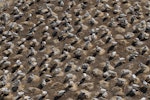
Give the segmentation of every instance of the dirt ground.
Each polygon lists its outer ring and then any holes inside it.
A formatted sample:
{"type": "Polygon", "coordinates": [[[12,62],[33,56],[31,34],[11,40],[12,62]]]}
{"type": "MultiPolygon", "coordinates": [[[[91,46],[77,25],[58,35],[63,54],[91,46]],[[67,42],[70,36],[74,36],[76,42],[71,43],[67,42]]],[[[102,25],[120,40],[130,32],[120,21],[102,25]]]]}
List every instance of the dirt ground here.
{"type": "MultiPolygon", "coordinates": [[[[38,64],[34,70],[30,73],[27,73],[31,66],[28,64],[29,60],[28,55],[31,42],[30,40],[25,42],[24,44],[28,50],[25,49],[21,54],[16,54],[18,47],[17,43],[23,38],[25,38],[31,27],[23,24],[25,30],[19,33],[19,37],[11,42],[15,44],[15,48],[13,48],[13,53],[9,57],[9,61],[10,59],[12,65],[7,68],[10,72],[10,79],[14,78],[15,73],[11,73],[12,67],[15,63],[17,59],[21,60],[23,67],[20,68],[21,71],[25,73],[25,77],[21,81],[20,86],[17,92],[10,93],[12,97],[15,97],[19,91],[24,91],[24,94],[34,98],[33,100],[38,100],[37,97],[42,91],[47,91],[48,95],[44,98],[51,100],[58,100],[53,98],[59,93],[57,92],[64,89],[66,85],[62,84],[67,74],[71,73],[77,76],[75,83],[76,85],[82,78],[83,72],[74,70],[69,71],[64,73],[67,63],[73,61],[77,67],[81,67],[85,63],[88,56],[92,56],[96,46],[99,46],[105,50],[105,54],[95,56],[95,61],[89,64],[90,69],[87,72],[88,75],[92,77],[90,80],[86,80],[85,83],[93,83],[93,88],[91,89],[82,85],[78,86],[76,91],[72,91],[70,90],[66,92],[63,96],[61,96],[59,100],[78,100],[77,99],[79,91],[83,89],[89,90],[91,93],[91,97],[84,99],[78,99],[79,100],[95,100],[91,98],[96,97],[98,91],[100,91],[100,87],[105,87],[105,85],[103,86],[99,83],[106,80],[103,75],[97,76],[99,77],[93,75],[93,69],[97,68],[103,72],[105,65],[104,63],[109,60],[109,54],[107,51],[111,44],[106,42],[107,39],[106,36],[102,37],[100,35],[104,32],[99,30],[96,40],[91,42],[92,46],[89,50],[83,50],[84,52],[80,59],[74,58],[74,50],[69,52],[70,57],[60,63],[56,68],[61,68],[63,75],[53,77],[42,89],[39,89],[39,84],[47,77],[44,75],[48,74],[53,75],[53,72],[47,70],[40,76],[39,74],[44,66],[39,67],[39,65],[43,59],[44,55],[50,53],[52,45],[62,52],[65,44],[69,44],[72,40],[68,38],[58,41],[57,36],[53,38],[52,33],[55,31],[51,28],[47,31],[50,35],[51,39],[46,41],[47,43],[44,51],[41,52],[39,51],[40,45],[33,48],[39,52],[35,55],[32,56],[36,58],[38,64]],[[27,78],[32,74],[33,74],[39,78],[31,83],[27,83],[27,78]],[[34,87],[35,89],[29,91],[29,87],[34,87]],[[100,40],[103,41],[101,45],[100,40]],[[72,98],[74,99],[67,99],[72,98]]],[[[131,81],[129,77],[124,79],[128,82],[123,86],[116,86],[116,80],[121,77],[121,71],[124,69],[128,69],[132,71],[132,74],[135,74],[139,68],[139,63],[147,64],[146,63],[150,53],[149,51],[143,55],[140,55],[136,58],[131,61],[128,60],[128,56],[132,52],[127,52],[126,47],[131,46],[133,41],[139,36],[136,33],[135,36],[129,39],[116,39],[116,35],[120,34],[123,36],[128,32],[133,31],[132,26],[138,23],[143,20],[146,20],[150,17],[145,16],[139,20],[135,21],[134,24],[128,24],[131,26],[126,27],[124,32],[119,33],[116,28],[108,27],[110,31],[110,35],[114,40],[118,42],[117,46],[112,50],[117,52],[117,56],[113,59],[109,61],[111,65],[114,69],[110,69],[117,73],[116,77],[105,82],[109,84],[108,88],[107,86],[108,97],[104,98],[94,99],[97,100],[118,100],[111,98],[115,96],[120,96],[125,99],[120,100],[139,100],[143,97],[150,98],[150,90],[149,86],[146,93],[141,92],[138,88],[135,96],[131,97],[126,95],[128,91],[128,87],[137,84],[141,87],[144,86],[142,82],[146,80],[147,75],[149,75],[150,71],[137,75],[139,81],[131,81]],[[126,59],[124,63],[117,67],[115,67],[117,60],[122,57],[126,59]]],[[[90,31],[102,25],[108,25],[112,18],[117,16],[117,14],[113,14],[111,10],[107,13],[111,16],[105,21],[102,20],[103,16],[94,17],[98,24],[92,26],[88,24],[90,17],[89,19],[81,20],[88,28],[80,32],[78,36],[80,42],[74,45],[73,45],[75,49],[79,48],[83,48],[85,42],[83,37],[90,36],[90,31]]],[[[38,24],[38,20],[35,15],[41,15],[36,13],[38,7],[45,8],[45,4],[43,0],[39,2],[31,5],[30,9],[24,12],[21,10],[24,14],[22,18],[16,21],[16,23],[21,24],[23,23],[32,11],[33,15],[30,21],[38,24]]],[[[81,6],[80,4],[83,0],[76,0],[76,4],[69,12],[71,15],[72,21],[68,24],[71,24],[74,29],[73,34],[75,34],[79,27],[74,25],[78,20],[74,14],[74,10],[81,6]]],[[[58,15],[58,19],[61,20],[63,19],[64,13],[68,6],[67,2],[71,0],[66,0],[65,5],[61,11],[54,10],[55,6],[59,4],[53,0],[52,1],[52,10],[58,15]]],[[[88,10],[92,17],[94,15],[97,8],[95,7],[96,3],[91,1],[93,0],[85,0],[90,1],[86,4],[88,5],[81,13],[83,16],[88,10]]],[[[42,34],[44,26],[40,26],[36,31],[33,37],[38,40],[39,44],[42,40],[44,34],[42,34]]],[[[50,65],[50,69],[52,68],[54,60],[60,59],[64,55],[61,53],[48,58],[51,60],[46,62],[50,65]]],[[[12,10],[15,5],[11,5],[14,0],[9,0],[11,7],[4,11],[4,12],[8,13],[12,13],[12,10]]],[[[0,61],[4,55],[3,52],[5,48],[5,44],[2,42],[0,52],[0,61]]],[[[42,14],[46,20],[44,21],[45,25],[50,25],[51,19],[46,17],[46,14],[42,14]]],[[[142,42],[147,46],[150,48],[150,39],[148,39],[142,42]]],[[[57,27],[61,30],[66,29],[65,24],[62,24],[57,27]]],[[[128,5],[122,5],[123,13],[128,7],[128,5]]],[[[5,5],[4,1],[0,1],[0,6],[5,5]]],[[[135,47],[138,52],[141,47],[135,46],[135,47]]],[[[5,86],[11,87],[11,81],[8,81],[9,85],[5,86]]],[[[131,5],[134,5],[134,0],[131,0],[131,5]]],[[[13,15],[11,15],[10,21],[13,21],[13,15]]],[[[109,5],[112,5],[112,2],[108,2],[109,5]]],[[[6,26],[5,31],[9,30],[6,26]]],[[[130,13],[127,17],[129,20],[130,13]]],[[[142,9],[145,8],[142,5],[142,9]]],[[[1,38],[3,36],[0,34],[1,38]]],[[[145,65],[149,67],[150,65],[145,65]]],[[[145,4],[140,2],[143,5],[145,4]]],[[[108,12],[105,12],[104,12],[104,14],[108,12]]],[[[24,100],[22,96],[22,100],[24,100]]],[[[139,1],[141,0],[136,0],[139,1]]],[[[12,30],[13,31],[16,29],[12,30]]],[[[59,32],[58,35],[59,37],[59,32]]],[[[12,99],[7,99],[10,100],[12,99]]]]}

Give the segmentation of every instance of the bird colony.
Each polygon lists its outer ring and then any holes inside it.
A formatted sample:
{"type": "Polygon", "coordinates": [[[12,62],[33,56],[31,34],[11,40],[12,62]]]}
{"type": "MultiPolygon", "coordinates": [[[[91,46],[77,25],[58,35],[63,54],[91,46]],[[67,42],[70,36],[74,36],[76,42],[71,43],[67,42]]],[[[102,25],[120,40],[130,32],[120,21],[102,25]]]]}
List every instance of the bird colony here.
{"type": "Polygon", "coordinates": [[[0,15],[0,100],[150,100],[150,24],[150,0],[15,0],[11,5],[7,4],[1,8],[0,15]]]}

